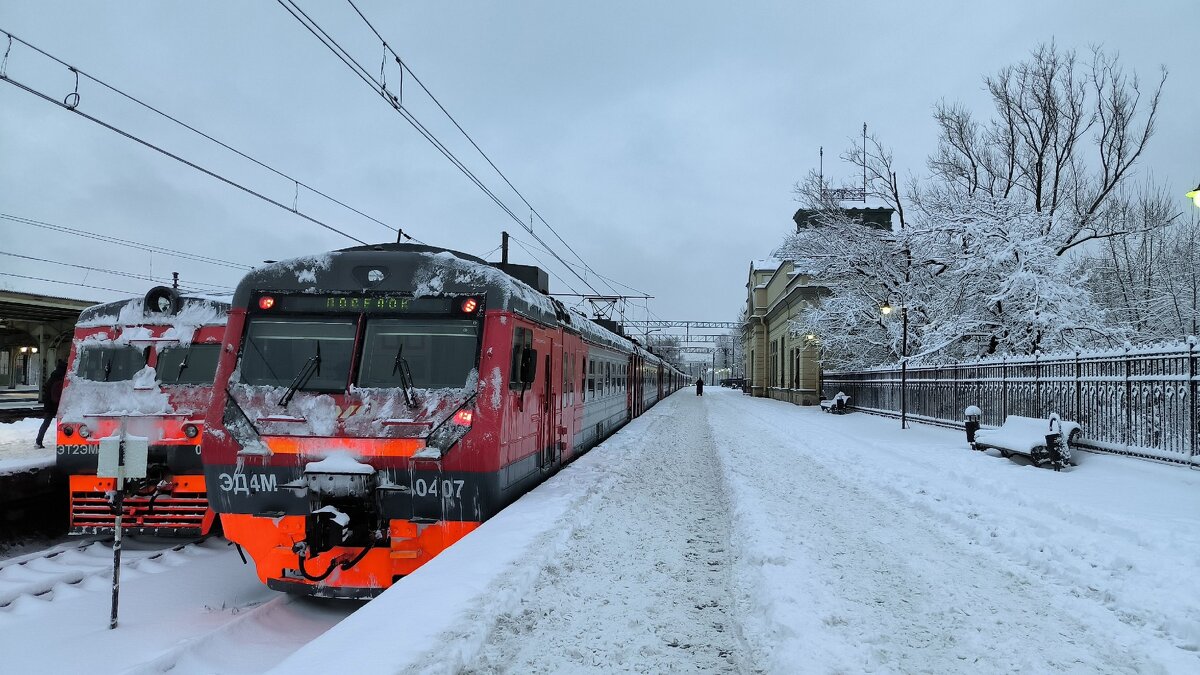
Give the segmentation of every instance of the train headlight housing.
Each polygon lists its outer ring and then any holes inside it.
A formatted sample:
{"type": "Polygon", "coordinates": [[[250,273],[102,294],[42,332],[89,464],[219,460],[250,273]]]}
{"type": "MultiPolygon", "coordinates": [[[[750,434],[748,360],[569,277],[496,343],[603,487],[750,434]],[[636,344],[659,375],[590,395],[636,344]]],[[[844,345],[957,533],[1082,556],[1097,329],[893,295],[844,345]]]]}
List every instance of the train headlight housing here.
{"type": "Polygon", "coordinates": [[[190,439],[195,439],[199,434],[199,430],[194,424],[188,423],[182,426],[182,429],[186,437],[190,439]]]}
{"type": "Polygon", "coordinates": [[[472,408],[462,407],[429,434],[426,440],[426,447],[439,453],[442,457],[467,434],[473,422],[475,412],[472,408]]]}
{"type": "Polygon", "coordinates": [[[67,437],[71,437],[74,433],[74,428],[69,425],[63,425],[61,428],[62,433],[67,437]]]}
{"type": "Polygon", "coordinates": [[[78,428],[78,433],[80,437],[85,439],[91,437],[91,431],[86,425],[82,424],[78,428]]]}

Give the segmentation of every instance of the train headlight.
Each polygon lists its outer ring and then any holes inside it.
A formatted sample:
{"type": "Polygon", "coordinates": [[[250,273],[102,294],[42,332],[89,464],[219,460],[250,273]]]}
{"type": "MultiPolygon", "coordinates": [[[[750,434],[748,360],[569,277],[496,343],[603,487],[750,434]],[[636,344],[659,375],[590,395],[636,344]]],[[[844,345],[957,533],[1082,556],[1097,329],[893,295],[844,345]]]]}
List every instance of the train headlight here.
{"type": "Polygon", "coordinates": [[[182,430],[187,438],[192,439],[196,438],[199,434],[198,428],[194,425],[190,423],[182,425],[182,430]]]}
{"type": "Polygon", "coordinates": [[[473,422],[474,410],[465,408],[459,410],[452,416],[432,431],[426,440],[426,447],[437,449],[443,456],[468,433],[473,422]]]}
{"type": "Polygon", "coordinates": [[[72,436],[74,432],[74,428],[69,425],[64,425],[60,428],[63,434],[68,437],[72,436]]]}
{"type": "Polygon", "coordinates": [[[82,424],[78,428],[78,433],[81,438],[89,438],[91,435],[91,431],[86,425],[82,424]]]}

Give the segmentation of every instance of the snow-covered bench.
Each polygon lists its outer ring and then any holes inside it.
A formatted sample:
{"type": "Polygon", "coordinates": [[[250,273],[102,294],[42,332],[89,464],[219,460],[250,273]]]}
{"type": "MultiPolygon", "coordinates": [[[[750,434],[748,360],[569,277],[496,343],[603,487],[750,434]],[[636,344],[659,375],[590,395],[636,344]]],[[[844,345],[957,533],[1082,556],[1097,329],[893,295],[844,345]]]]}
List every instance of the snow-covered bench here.
{"type": "Polygon", "coordinates": [[[1056,415],[1052,418],[1035,418],[1009,415],[1002,426],[996,429],[981,429],[975,433],[976,448],[980,450],[991,448],[998,449],[1003,457],[1011,457],[1014,453],[1026,456],[1038,466],[1048,463],[1054,463],[1056,470],[1066,463],[1070,463],[1070,446],[1078,441],[1082,433],[1080,425],[1074,422],[1064,421],[1059,422],[1056,415]],[[1059,423],[1067,446],[1067,454],[1056,461],[1053,454],[1047,447],[1046,435],[1059,431],[1059,423]]]}
{"type": "Polygon", "coordinates": [[[848,412],[848,408],[850,397],[841,391],[831,399],[820,400],[820,405],[822,412],[837,414],[843,414],[848,412]]]}

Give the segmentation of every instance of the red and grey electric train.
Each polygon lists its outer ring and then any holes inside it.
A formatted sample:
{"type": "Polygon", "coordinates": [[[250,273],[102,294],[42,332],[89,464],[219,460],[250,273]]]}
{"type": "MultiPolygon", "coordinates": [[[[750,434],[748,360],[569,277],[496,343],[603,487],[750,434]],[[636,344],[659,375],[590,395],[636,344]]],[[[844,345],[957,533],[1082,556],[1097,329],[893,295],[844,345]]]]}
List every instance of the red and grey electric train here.
{"type": "Polygon", "coordinates": [[[213,507],[220,513],[224,534],[253,558],[260,579],[274,589],[312,595],[362,598],[375,596],[455,542],[565,464],[683,385],[683,374],[644,349],[563,306],[497,266],[460,252],[415,245],[386,244],[351,248],[265,266],[248,274],[235,291],[203,444],[205,472],[213,507]]]}
{"type": "Polygon", "coordinates": [[[208,534],[217,517],[208,507],[200,451],[201,433],[212,396],[212,389],[229,303],[219,299],[181,295],[171,288],[155,287],[145,297],[97,305],[83,310],[75,328],[59,410],[56,466],[68,478],[70,533],[91,534],[113,530],[116,516],[112,498],[115,480],[97,476],[100,439],[122,432],[149,439],[148,477],[128,483],[122,509],[123,528],[133,533],[174,536],[208,534]]]}

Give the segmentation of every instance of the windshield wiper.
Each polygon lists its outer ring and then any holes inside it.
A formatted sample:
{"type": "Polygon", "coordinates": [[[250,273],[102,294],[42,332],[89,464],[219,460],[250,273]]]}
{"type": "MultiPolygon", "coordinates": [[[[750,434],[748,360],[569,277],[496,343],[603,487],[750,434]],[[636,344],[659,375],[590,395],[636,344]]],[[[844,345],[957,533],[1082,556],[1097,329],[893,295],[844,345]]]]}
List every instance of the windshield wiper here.
{"type": "Polygon", "coordinates": [[[182,378],[183,371],[189,367],[189,361],[191,350],[190,345],[185,352],[184,356],[178,368],[176,379],[178,383],[182,378]]]}
{"type": "Polygon", "coordinates": [[[412,377],[408,362],[402,356],[404,345],[402,340],[396,352],[393,364],[392,375],[399,373],[401,381],[401,387],[408,407],[413,407],[416,399],[415,391],[412,382],[412,377]]]}
{"type": "Polygon", "coordinates": [[[113,359],[110,358],[104,361],[104,382],[108,382],[109,380],[112,368],[112,363],[113,359]]]}
{"type": "Polygon", "coordinates": [[[316,340],[316,353],[306,361],[291,383],[277,404],[286,409],[288,404],[298,390],[305,385],[314,374],[320,375],[321,354],[320,345],[320,341],[316,340]]]}

